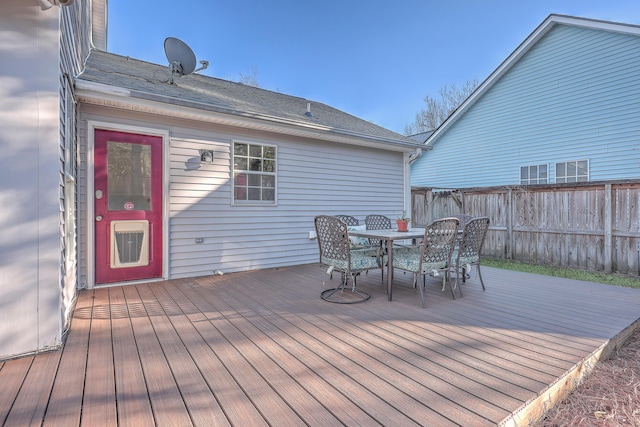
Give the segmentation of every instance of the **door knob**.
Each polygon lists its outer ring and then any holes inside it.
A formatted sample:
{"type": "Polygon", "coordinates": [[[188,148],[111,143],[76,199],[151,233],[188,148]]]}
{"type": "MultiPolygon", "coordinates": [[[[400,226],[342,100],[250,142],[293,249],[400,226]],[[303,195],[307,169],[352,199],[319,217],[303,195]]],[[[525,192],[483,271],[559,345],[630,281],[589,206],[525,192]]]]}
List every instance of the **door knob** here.
{"type": "Polygon", "coordinates": [[[102,215],[98,215],[97,217],[96,215],[96,221],[98,221],[98,222],[102,221],[103,217],[102,215]]]}

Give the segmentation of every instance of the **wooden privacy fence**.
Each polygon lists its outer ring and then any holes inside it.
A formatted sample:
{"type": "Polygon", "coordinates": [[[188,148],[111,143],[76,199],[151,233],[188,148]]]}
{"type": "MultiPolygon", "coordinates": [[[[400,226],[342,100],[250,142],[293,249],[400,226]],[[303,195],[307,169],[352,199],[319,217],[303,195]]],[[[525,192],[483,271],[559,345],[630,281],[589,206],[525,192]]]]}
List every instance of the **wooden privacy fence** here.
{"type": "Polygon", "coordinates": [[[475,217],[487,215],[490,219],[490,226],[483,249],[483,255],[541,265],[557,266],[594,271],[611,272],[640,276],[640,180],[633,181],[599,182],[457,189],[412,188],[412,223],[417,226],[425,225],[436,219],[453,214],[469,214],[475,217]]]}

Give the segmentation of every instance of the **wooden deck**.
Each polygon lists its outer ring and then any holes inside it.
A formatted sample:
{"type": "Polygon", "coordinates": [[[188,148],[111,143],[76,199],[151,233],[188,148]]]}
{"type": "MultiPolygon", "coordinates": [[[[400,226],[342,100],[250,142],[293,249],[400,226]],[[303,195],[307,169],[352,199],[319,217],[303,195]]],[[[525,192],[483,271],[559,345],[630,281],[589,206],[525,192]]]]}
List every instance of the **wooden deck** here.
{"type": "Polygon", "coordinates": [[[190,426],[379,425],[481,426],[517,424],[525,406],[569,372],[584,369],[583,362],[605,349],[608,342],[637,323],[640,313],[640,290],[483,268],[487,292],[482,292],[478,279],[472,277],[463,288],[465,297],[452,300],[449,291],[441,292],[437,279],[427,280],[428,309],[421,308],[420,294],[410,287],[411,276],[396,272],[393,302],[388,302],[378,271],[359,278],[359,286],[373,296],[363,304],[341,305],[321,301],[320,292],[338,280],[330,281],[316,264],[284,268],[83,291],[79,297],[64,349],[0,363],[0,423],[7,426],[48,425],[190,426]]]}

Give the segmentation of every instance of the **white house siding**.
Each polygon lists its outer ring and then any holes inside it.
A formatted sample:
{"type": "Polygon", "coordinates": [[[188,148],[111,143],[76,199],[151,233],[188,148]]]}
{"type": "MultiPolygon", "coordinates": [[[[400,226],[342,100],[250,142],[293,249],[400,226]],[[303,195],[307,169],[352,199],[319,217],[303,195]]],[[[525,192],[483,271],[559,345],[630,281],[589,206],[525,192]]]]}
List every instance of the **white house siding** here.
{"type": "MultiPolygon", "coordinates": [[[[66,164],[65,148],[77,153],[76,140],[76,112],[75,97],[73,89],[73,80],[80,73],[80,68],[90,51],[91,2],[76,2],[70,7],[60,7],[60,41],[59,84],[60,91],[59,100],[59,112],[60,144],[59,148],[60,174],[60,232],[61,252],[60,256],[61,278],[61,305],[60,314],[63,330],[68,328],[78,285],[78,266],[75,248],[66,247],[65,235],[68,227],[74,230],[77,237],[77,221],[69,223],[65,221],[65,211],[70,205],[72,210],[76,212],[76,203],[75,199],[65,202],[65,186],[71,186],[71,193],[77,184],[76,159],[72,158],[70,164],[66,164]]],[[[69,242],[75,247],[78,242],[69,242]]]]}
{"type": "Polygon", "coordinates": [[[58,42],[58,9],[45,13],[33,2],[18,0],[3,1],[0,19],[0,58],[0,144],[3,154],[0,159],[0,204],[3,208],[0,218],[0,259],[0,359],[51,348],[61,344],[60,310],[60,227],[59,187],[60,165],[59,159],[58,42]]]}
{"type": "MultiPolygon", "coordinates": [[[[378,213],[395,216],[403,210],[403,153],[315,141],[169,119],[129,112],[125,115],[110,110],[111,117],[104,115],[106,110],[96,107],[82,106],[82,125],[91,120],[134,126],[154,127],[170,133],[170,187],[168,192],[169,214],[169,278],[179,278],[209,275],[218,269],[225,273],[315,262],[319,259],[317,241],[309,239],[309,232],[314,229],[313,217],[320,214],[351,214],[363,221],[367,214],[378,213]],[[277,146],[277,206],[233,206],[231,180],[231,145],[233,141],[272,145],[277,146]],[[199,149],[214,150],[214,161],[211,165],[199,163],[199,149]],[[196,244],[195,238],[202,238],[204,243],[196,244]]],[[[86,204],[81,202],[81,210],[86,211],[86,204]]]]}
{"type": "Polygon", "coordinates": [[[362,219],[369,213],[398,214],[402,209],[403,199],[402,154],[315,142],[273,137],[221,135],[211,141],[197,141],[172,138],[171,172],[170,273],[172,278],[206,275],[218,270],[229,272],[307,263],[318,261],[317,242],[309,239],[309,231],[314,230],[313,217],[319,214],[350,214],[362,219]],[[245,142],[273,145],[277,146],[277,206],[231,206],[230,144],[234,140],[245,142]],[[185,163],[198,152],[194,147],[214,149],[214,165],[204,165],[198,170],[184,169],[185,163]],[[203,244],[194,244],[197,237],[204,238],[203,244]]]}
{"type": "Polygon", "coordinates": [[[518,184],[521,165],[549,164],[549,182],[555,182],[555,163],[586,159],[590,161],[590,177],[592,181],[640,177],[640,46],[640,36],[565,25],[556,25],[543,37],[454,124],[435,141],[433,150],[425,153],[411,168],[411,186],[453,188],[518,184]]]}

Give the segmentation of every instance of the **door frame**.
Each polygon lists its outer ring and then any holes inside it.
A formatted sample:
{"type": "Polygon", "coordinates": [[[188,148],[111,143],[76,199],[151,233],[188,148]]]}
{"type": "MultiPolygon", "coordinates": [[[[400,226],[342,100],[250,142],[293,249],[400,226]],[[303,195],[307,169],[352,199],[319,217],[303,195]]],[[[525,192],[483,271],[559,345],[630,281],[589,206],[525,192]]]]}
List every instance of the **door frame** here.
{"type": "MultiPolygon", "coordinates": [[[[87,232],[86,239],[86,288],[91,289],[96,288],[95,277],[95,237],[94,178],[94,143],[95,129],[157,136],[162,138],[162,190],[163,194],[162,215],[162,276],[159,278],[131,281],[125,283],[130,284],[168,280],[169,252],[168,242],[169,188],[169,131],[161,129],[126,125],[110,122],[87,120],[86,187],[87,191],[85,200],[86,206],[86,228],[87,232]]],[[[98,286],[105,287],[118,285],[122,283],[111,283],[98,286]]]]}

